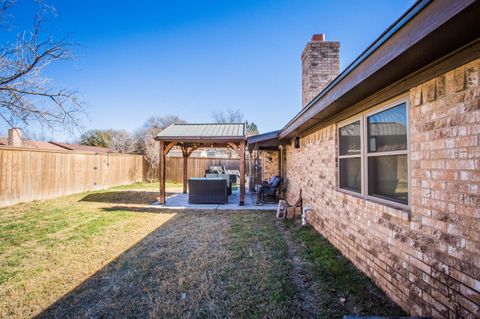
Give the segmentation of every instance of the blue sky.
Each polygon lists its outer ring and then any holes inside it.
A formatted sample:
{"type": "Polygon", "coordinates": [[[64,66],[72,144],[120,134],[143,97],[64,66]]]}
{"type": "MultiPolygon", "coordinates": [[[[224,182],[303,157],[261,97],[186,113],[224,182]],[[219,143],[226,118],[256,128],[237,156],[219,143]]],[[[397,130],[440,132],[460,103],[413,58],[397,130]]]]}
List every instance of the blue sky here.
{"type": "MultiPolygon", "coordinates": [[[[286,1],[282,0],[228,1],[49,1],[57,9],[57,17],[48,19],[48,29],[55,36],[70,34],[70,40],[78,44],[73,48],[76,60],[52,65],[45,74],[57,84],[78,90],[86,100],[89,119],[83,123],[88,128],[110,128],[134,131],[151,115],[176,114],[189,122],[211,122],[212,112],[229,108],[241,110],[247,120],[256,122],[261,132],[279,129],[301,109],[301,67],[300,54],[313,33],[325,33],[328,40],[341,41],[341,69],[345,68],[356,57],[385,29],[413,4],[413,0],[362,1],[286,1]]],[[[20,28],[30,27],[34,7],[29,0],[21,0],[13,11],[15,25],[20,28]]],[[[61,131],[44,133],[50,138],[58,140],[73,138],[61,131]]],[[[1,122],[0,135],[6,135],[6,126],[1,122]]]]}

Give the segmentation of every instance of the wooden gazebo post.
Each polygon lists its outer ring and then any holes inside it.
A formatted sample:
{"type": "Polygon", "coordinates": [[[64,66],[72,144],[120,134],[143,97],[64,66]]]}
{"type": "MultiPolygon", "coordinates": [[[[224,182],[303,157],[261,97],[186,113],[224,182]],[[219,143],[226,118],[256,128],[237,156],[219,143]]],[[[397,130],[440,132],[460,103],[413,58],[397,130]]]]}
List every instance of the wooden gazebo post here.
{"type": "Polygon", "coordinates": [[[160,140],[159,155],[159,188],[160,192],[158,200],[161,205],[165,204],[166,198],[166,189],[165,185],[166,175],[166,156],[169,152],[177,143],[178,142],[169,142],[168,145],[166,141],[164,141],[160,140]]]}
{"type": "Polygon", "coordinates": [[[240,165],[240,194],[239,205],[242,206],[244,205],[245,193],[245,142],[243,139],[240,143],[239,147],[240,165]]]}
{"type": "Polygon", "coordinates": [[[188,148],[184,146],[182,146],[183,164],[183,194],[186,194],[187,192],[188,173],[188,153],[187,155],[188,148]]]}
{"type": "Polygon", "coordinates": [[[197,145],[192,146],[189,151],[188,146],[183,145],[182,147],[183,165],[183,193],[185,194],[187,193],[188,181],[188,159],[190,156],[198,147],[197,145]]]}
{"type": "Polygon", "coordinates": [[[165,166],[166,166],[165,159],[165,141],[160,141],[159,154],[159,190],[160,192],[158,200],[161,205],[165,204],[165,171],[166,173],[165,166]]]}

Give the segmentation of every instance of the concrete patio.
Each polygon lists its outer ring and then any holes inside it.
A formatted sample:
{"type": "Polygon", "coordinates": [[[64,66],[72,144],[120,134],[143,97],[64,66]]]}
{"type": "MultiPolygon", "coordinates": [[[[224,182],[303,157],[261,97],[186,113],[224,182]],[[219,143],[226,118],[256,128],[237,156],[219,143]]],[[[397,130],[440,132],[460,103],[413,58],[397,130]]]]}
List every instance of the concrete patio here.
{"type": "Polygon", "coordinates": [[[167,197],[166,203],[162,205],[156,202],[151,205],[158,208],[179,209],[179,210],[186,209],[194,209],[203,210],[207,209],[224,210],[249,210],[256,211],[260,210],[265,211],[276,211],[278,204],[276,203],[264,203],[256,206],[256,193],[245,193],[245,202],[243,206],[238,205],[240,193],[237,188],[228,198],[228,204],[190,204],[188,201],[188,194],[179,193],[167,197]]]}

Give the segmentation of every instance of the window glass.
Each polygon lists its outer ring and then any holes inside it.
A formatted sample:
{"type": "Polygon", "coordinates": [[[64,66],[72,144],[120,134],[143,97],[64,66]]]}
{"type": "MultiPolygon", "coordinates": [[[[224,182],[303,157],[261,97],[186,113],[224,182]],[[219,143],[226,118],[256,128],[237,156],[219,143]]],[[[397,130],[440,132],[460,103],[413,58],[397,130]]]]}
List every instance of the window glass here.
{"type": "Polygon", "coordinates": [[[360,144],[360,120],[353,123],[345,126],[344,126],[339,129],[339,155],[353,155],[360,154],[360,149],[361,151],[360,144]]]}
{"type": "Polygon", "coordinates": [[[408,180],[407,155],[393,155],[389,156],[372,156],[368,158],[368,177],[369,195],[375,196],[406,204],[408,204],[408,180]]]}
{"type": "Polygon", "coordinates": [[[339,159],[340,173],[339,172],[340,182],[340,186],[341,188],[357,192],[361,192],[361,157],[355,157],[353,158],[343,158],[339,159]]]}
{"type": "Polygon", "coordinates": [[[407,150],[407,127],[406,104],[403,103],[399,105],[375,114],[367,118],[368,124],[368,152],[385,152],[403,150],[407,150]]]}

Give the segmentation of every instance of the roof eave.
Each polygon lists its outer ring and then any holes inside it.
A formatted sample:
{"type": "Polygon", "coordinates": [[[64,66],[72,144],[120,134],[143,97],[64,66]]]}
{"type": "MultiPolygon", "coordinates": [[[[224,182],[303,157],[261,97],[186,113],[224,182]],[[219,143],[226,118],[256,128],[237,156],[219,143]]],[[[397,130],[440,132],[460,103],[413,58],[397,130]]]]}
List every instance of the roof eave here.
{"type": "Polygon", "coordinates": [[[275,130],[277,131],[273,131],[255,135],[247,137],[248,144],[249,143],[256,143],[264,141],[273,139],[277,139],[279,135],[280,131],[281,130],[275,130]]]}
{"type": "Polygon", "coordinates": [[[479,5],[473,0],[462,0],[458,1],[438,0],[433,2],[429,0],[419,1],[391,26],[348,67],[282,129],[279,135],[279,139],[286,139],[298,136],[303,132],[336,113],[371,95],[380,89],[404,77],[415,70],[439,58],[439,54],[446,54],[447,49],[452,51],[463,42],[478,36],[478,27],[464,28],[468,30],[467,34],[464,32],[453,37],[448,33],[449,38],[446,42],[438,41],[432,45],[419,45],[439,35],[431,36],[442,26],[456,17],[459,25],[469,23],[479,10],[479,5]],[[458,17],[459,13],[465,13],[468,7],[474,12],[469,15],[470,21],[463,21],[458,17]],[[440,51],[438,45],[442,46],[440,51]],[[417,49],[422,46],[422,50],[417,49]]]}

